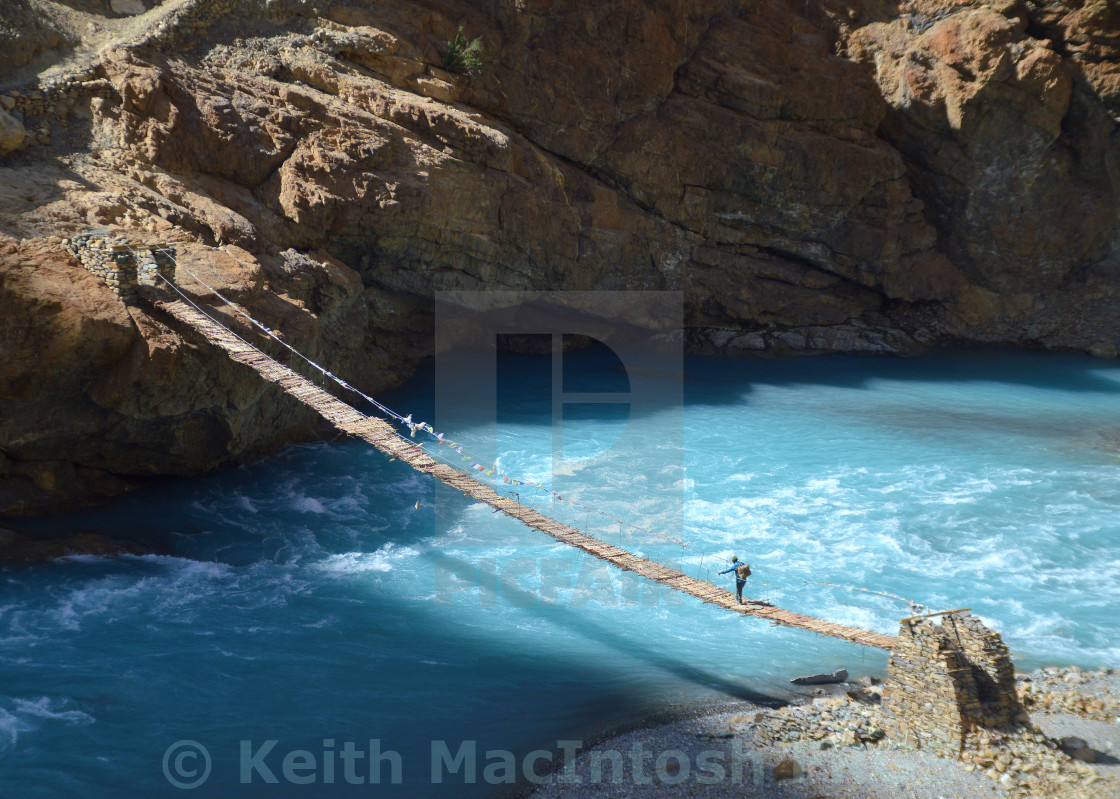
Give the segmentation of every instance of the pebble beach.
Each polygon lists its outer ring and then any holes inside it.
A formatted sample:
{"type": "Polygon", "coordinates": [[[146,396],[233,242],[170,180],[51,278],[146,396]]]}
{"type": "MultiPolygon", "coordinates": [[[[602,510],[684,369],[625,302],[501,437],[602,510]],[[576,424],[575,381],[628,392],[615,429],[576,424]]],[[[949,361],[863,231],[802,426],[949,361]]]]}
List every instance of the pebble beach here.
{"type": "Polygon", "coordinates": [[[775,709],[743,703],[719,711],[640,728],[604,740],[552,774],[553,784],[521,794],[534,799],[597,797],[756,797],[772,799],[974,799],[978,797],[1059,797],[1073,799],[1116,799],[1120,789],[1120,670],[1083,671],[1076,667],[1051,667],[1017,675],[1018,691],[1025,713],[1015,728],[981,732],[959,759],[944,757],[889,738],[883,730],[879,708],[882,685],[872,676],[839,685],[817,687],[804,698],[775,709]]]}

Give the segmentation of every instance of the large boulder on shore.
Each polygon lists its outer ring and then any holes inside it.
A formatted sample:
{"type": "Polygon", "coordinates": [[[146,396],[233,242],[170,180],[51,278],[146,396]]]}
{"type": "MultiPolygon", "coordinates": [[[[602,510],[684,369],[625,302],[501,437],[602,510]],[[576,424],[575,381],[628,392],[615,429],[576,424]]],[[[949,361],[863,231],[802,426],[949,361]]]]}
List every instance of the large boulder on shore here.
{"type": "Polygon", "coordinates": [[[0,155],[5,155],[19,148],[23,143],[26,136],[26,130],[20,120],[5,111],[0,110],[0,155]]]}

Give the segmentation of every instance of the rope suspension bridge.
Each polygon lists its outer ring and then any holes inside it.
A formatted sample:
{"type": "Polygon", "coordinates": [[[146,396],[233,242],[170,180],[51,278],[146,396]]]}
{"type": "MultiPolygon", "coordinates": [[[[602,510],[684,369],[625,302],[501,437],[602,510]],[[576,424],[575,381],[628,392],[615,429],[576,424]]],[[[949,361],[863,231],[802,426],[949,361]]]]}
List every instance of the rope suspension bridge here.
{"type": "MultiPolygon", "coordinates": [[[[733,592],[593,536],[541,513],[521,501],[517,493],[504,496],[472,473],[435,458],[420,445],[402,435],[381,417],[369,416],[320,387],[315,382],[274,359],[228,327],[161,273],[155,274],[165,287],[144,293],[148,300],[183,326],[201,335],[204,339],[314,411],[341,432],[366,441],[391,458],[401,460],[419,472],[430,475],[467,496],[561,542],[625,570],[705,602],[742,615],[760,618],[776,625],[796,628],[866,646],[890,650],[897,639],[870,630],[848,626],[787,610],[763,600],[745,599],[741,605],[733,592]]],[[[175,270],[186,273],[238,315],[343,388],[356,393],[379,410],[410,428],[414,437],[418,428],[435,434],[428,424],[414,424],[410,416],[404,418],[306,358],[271,330],[180,265],[175,270]]],[[[578,507],[625,524],[612,515],[573,502],[578,507]]],[[[835,585],[908,602],[892,594],[835,585]]],[[[687,547],[685,542],[654,533],[664,539],[687,547]]],[[[474,469],[489,475],[494,473],[475,464],[474,469]]]]}

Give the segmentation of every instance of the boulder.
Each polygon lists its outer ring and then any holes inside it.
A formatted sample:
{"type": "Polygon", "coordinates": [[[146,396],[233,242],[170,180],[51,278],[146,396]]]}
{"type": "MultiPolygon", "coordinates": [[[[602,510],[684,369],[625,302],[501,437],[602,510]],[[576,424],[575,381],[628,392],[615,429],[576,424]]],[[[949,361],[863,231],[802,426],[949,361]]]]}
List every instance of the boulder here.
{"type": "Polygon", "coordinates": [[[110,6],[112,11],[123,16],[134,16],[143,14],[148,10],[140,0],[110,0],[110,6]]]}
{"type": "Polygon", "coordinates": [[[22,145],[27,133],[22,123],[15,117],[5,111],[0,111],[0,155],[5,155],[17,149],[22,145]]]}
{"type": "Polygon", "coordinates": [[[1086,747],[1078,749],[1075,749],[1068,752],[1071,758],[1078,761],[1086,763],[1093,763],[1097,762],[1096,750],[1086,747]]]}
{"type": "Polygon", "coordinates": [[[1062,750],[1075,760],[1087,763],[1095,763],[1097,760],[1097,754],[1084,739],[1076,736],[1066,736],[1061,739],[1059,743],[1062,750]]]}
{"type": "Polygon", "coordinates": [[[1090,348],[1090,353],[1095,357],[1107,359],[1116,359],[1120,353],[1120,349],[1117,342],[1109,341],[1104,341],[1093,344],[1090,348]]]}
{"type": "Polygon", "coordinates": [[[845,669],[841,669],[829,674],[819,674],[807,676],[800,676],[791,680],[790,682],[797,685],[820,685],[842,683],[848,679],[848,673],[845,669]]]}
{"type": "Polygon", "coordinates": [[[773,775],[775,781],[790,780],[796,780],[804,777],[805,773],[803,769],[797,761],[792,759],[786,759],[775,765],[773,775]]]}
{"type": "Polygon", "coordinates": [[[25,562],[41,562],[65,557],[82,556],[115,557],[128,554],[135,555],[145,554],[150,551],[133,542],[122,541],[100,533],[82,532],[44,538],[18,533],[0,527],[0,563],[25,562]]]}

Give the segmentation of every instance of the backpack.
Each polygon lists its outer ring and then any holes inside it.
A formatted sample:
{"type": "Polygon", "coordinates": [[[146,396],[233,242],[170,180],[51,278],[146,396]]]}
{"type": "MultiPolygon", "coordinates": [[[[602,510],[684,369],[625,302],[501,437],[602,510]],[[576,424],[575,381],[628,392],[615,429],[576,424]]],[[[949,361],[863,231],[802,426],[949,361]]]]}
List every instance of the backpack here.
{"type": "Polygon", "coordinates": [[[738,578],[740,579],[744,579],[748,578],[751,574],[751,570],[749,564],[743,564],[738,566],[735,571],[738,578]]]}

